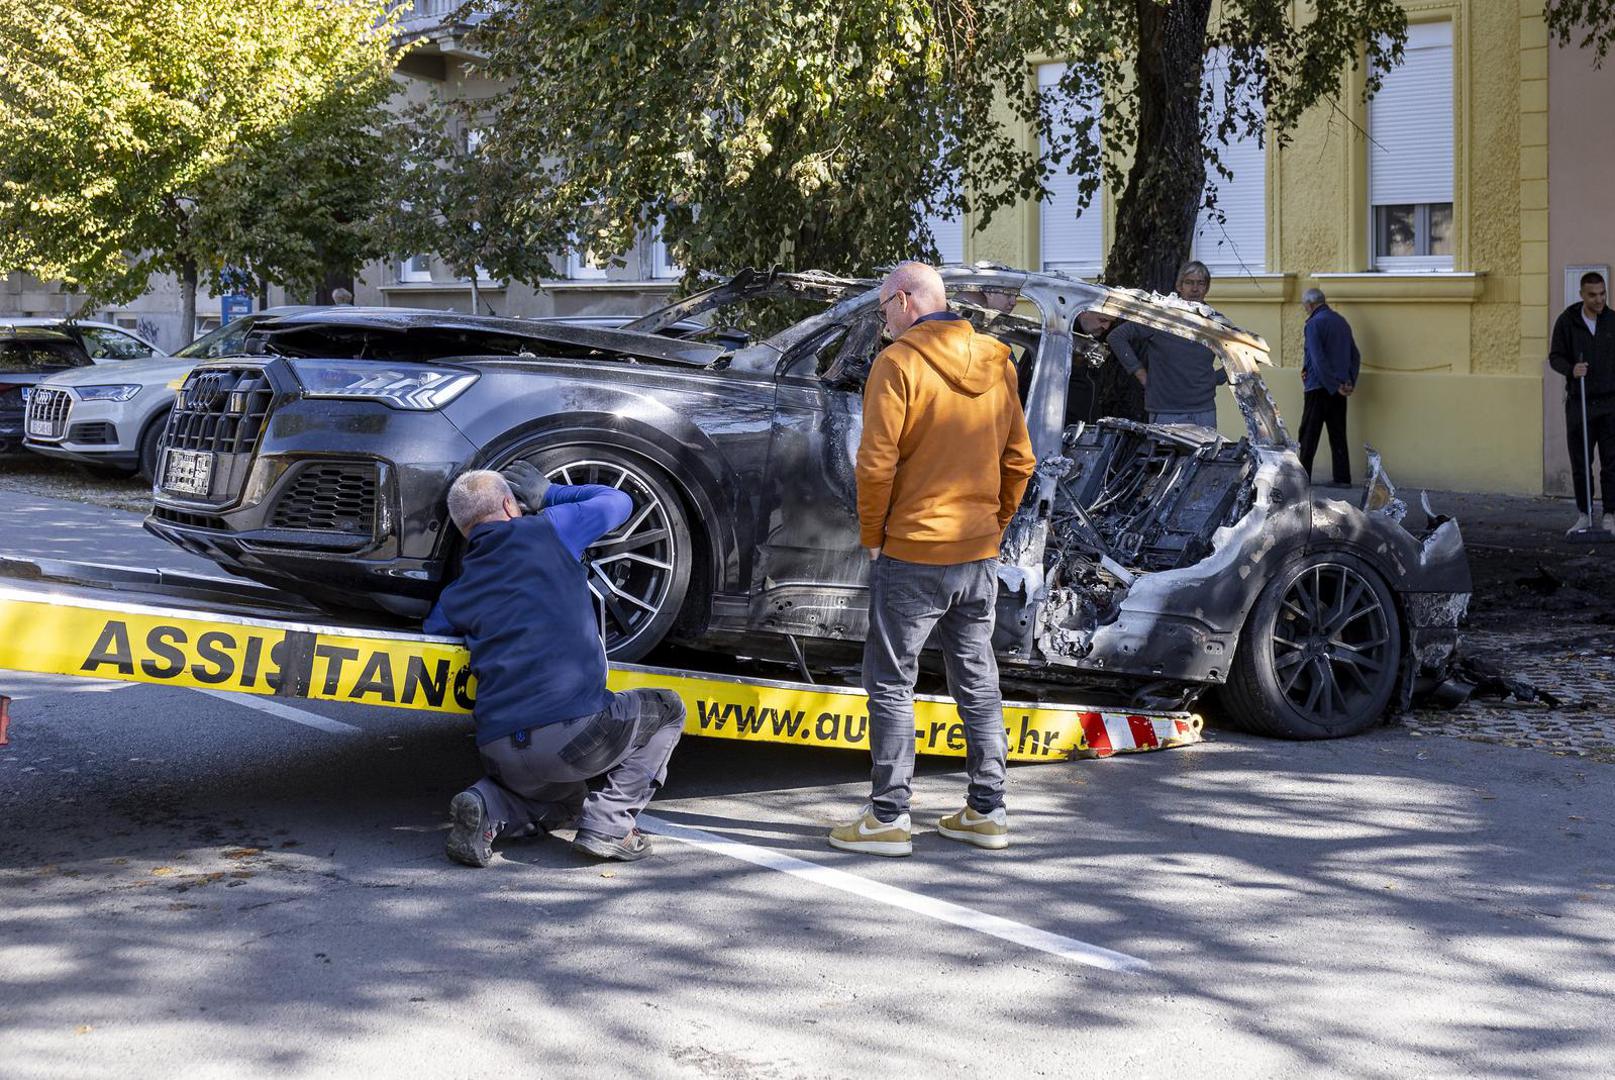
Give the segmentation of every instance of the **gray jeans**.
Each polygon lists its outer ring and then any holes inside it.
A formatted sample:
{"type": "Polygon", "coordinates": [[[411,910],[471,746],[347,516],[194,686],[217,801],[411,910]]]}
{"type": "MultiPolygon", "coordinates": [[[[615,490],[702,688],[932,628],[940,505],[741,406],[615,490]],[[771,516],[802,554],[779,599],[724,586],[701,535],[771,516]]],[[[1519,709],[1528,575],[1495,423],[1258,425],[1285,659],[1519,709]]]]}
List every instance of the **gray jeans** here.
{"type": "Polygon", "coordinates": [[[1205,410],[1174,412],[1150,412],[1149,417],[1151,423],[1160,424],[1192,424],[1217,429],[1217,416],[1215,407],[1205,410]]]}
{"type": "Polygon", "coordinates": [[[863,685],[868,695],[872,766],[872,800],[877,817],[888,821],[909,810],[916,744],[913,693],[921,650],[934,629],[943,653],[948,685],[963,723],[967,746],[968,802],[978,813],[988,813],[1004,804],[1007,745],[996,659],[992,649],[997,582],[997,559],[941,566],[910,563],[882,555],[870,567],[869,630],[864,650],[863,685]]]}
{"type": "Polygon", "coordinates": [[[517,837],[566,824],[576,814],[579,828],[619,839],[630,832],[638,815],[665,780],[668,760],[682,733],[685,710],[682,700],[670,690],[638,689],[614,694],[607,708],[593,715],[535,728],[479,747],[487,776],[472,787],[484,800],[489,821],[502,823],[504,835],[517,837]],[[588,781],[599,776],[605,782],[592,792],[588,781]]]}

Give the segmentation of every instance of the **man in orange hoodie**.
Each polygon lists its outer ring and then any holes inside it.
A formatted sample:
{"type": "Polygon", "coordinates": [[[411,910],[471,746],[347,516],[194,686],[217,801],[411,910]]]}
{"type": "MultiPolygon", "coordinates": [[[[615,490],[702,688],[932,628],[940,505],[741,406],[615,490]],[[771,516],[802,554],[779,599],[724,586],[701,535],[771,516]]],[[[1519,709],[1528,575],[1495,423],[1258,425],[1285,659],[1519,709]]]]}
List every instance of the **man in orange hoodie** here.
{"type": "Polygon", "coordinates": [[[950,688],[965,727],[969,781],[967,806],[938,821],[943,836],[986,848],[1004,848],[1009,842],[1004,796],[1007,748],[993,639],[1000,540],[1036,467],[1008,347],[948,310],[942,278],[930,265],[903,263],[883,283],[878,294],[892,343],[876,359],[866,385],[856,472],[862,542],[869,554],[869,626],[863,661],[863,685],[868,695],[872,765],[872,800],[856,820],[831,830],[829,841],[836,848],[880,855],[910,855],[912,848],[909,806],[915,752],[913,700],[919,653],[935,628],[950,688]]]}

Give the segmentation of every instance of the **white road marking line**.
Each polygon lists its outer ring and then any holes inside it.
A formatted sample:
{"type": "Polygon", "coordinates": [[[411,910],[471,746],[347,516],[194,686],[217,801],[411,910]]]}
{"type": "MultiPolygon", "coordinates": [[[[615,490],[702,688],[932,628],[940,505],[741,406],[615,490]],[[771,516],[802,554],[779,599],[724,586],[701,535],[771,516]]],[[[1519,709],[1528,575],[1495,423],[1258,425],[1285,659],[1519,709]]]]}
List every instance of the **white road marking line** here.
{"type": "Polygon", "coordinates": [[[265,696],[198,688],[194,688],[200,693],[254,709],[276,717],[333,734],[352,735],[361,733],[362,729],[312,712],[286,705],[265,696]]]}
{"type": "Polygon", "coordinates": [[[1093,967],[1122,972],[1143,972],[1152,966],[1144,960],[953,903],[926,896],[782,853],[776,850],[737,842],[707,831],[678,825],[649,814],[641,814],[637,822],[644,831],[713,851],[718,854],[805,879],[813,883],[912,912],[1093,967]]]}
{"type": "MultiPolygon", "coordinates": [[[[52,694],[106,693],[137,685],[131,682],[120,682],[75,680],[76,685],[57,685],[43,680],[29,681],[0,676],[0,692],[5,692],[17,702],[52,694]]],[[[65,681],[70,677],[62,676],[65,681]]]]}

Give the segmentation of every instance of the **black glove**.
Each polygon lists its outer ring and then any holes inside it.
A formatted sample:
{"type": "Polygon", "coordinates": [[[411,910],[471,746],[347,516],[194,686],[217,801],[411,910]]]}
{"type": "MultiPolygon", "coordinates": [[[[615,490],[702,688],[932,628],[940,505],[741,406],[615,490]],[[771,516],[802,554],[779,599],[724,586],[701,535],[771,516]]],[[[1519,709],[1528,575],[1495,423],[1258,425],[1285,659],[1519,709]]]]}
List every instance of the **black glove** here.
{"type": "Polygon", "coordinates": [[[501,470],[501,475],[505,478],[524,513],[531,514],[539,512],[551,483],[531,462],[519,459],[501,470]]]}

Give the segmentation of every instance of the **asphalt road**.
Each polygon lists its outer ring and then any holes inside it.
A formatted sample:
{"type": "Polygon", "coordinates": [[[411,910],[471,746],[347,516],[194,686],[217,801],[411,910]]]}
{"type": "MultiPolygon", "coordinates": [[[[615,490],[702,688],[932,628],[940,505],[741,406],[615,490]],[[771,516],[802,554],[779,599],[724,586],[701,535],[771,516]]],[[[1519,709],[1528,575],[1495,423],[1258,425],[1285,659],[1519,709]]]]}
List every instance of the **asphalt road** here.
{"type": "MultiPolygon", "coordinates": [[[[477,773],[466,724],[425,714],[313,702],[279,714],[183,688],[128,686],[0,672],[0,690],[14,696],[12,742],[0,754],[0,1077],[641,1075],[678,1077],[915,1076],[1609,1076],[1615,1048],[1608,1011],[1615,1000],[1615,767],[1391,727],[1342,743],[1285,744],[1214,731],[1203,746],[1105,761],[1017,767],[1010,774],[1013,848],[984,853],[942,840],[928,826],[961,799],[964,780],[951,761],[925,763],[917,788],[915,857],[882,861],[828,850],[821,834],[862,800],[868,763],[856,754],[685,740],[654,813],[689,839],[660,838],[654,859],[603,869],[551,838],[506,845],[486,871],[449,864],[441,852],[447,800],[477,773]]],[[[205,568],[139,532],[133,516],[11,492],[0,493],[0,553],[205,568]]]]}

